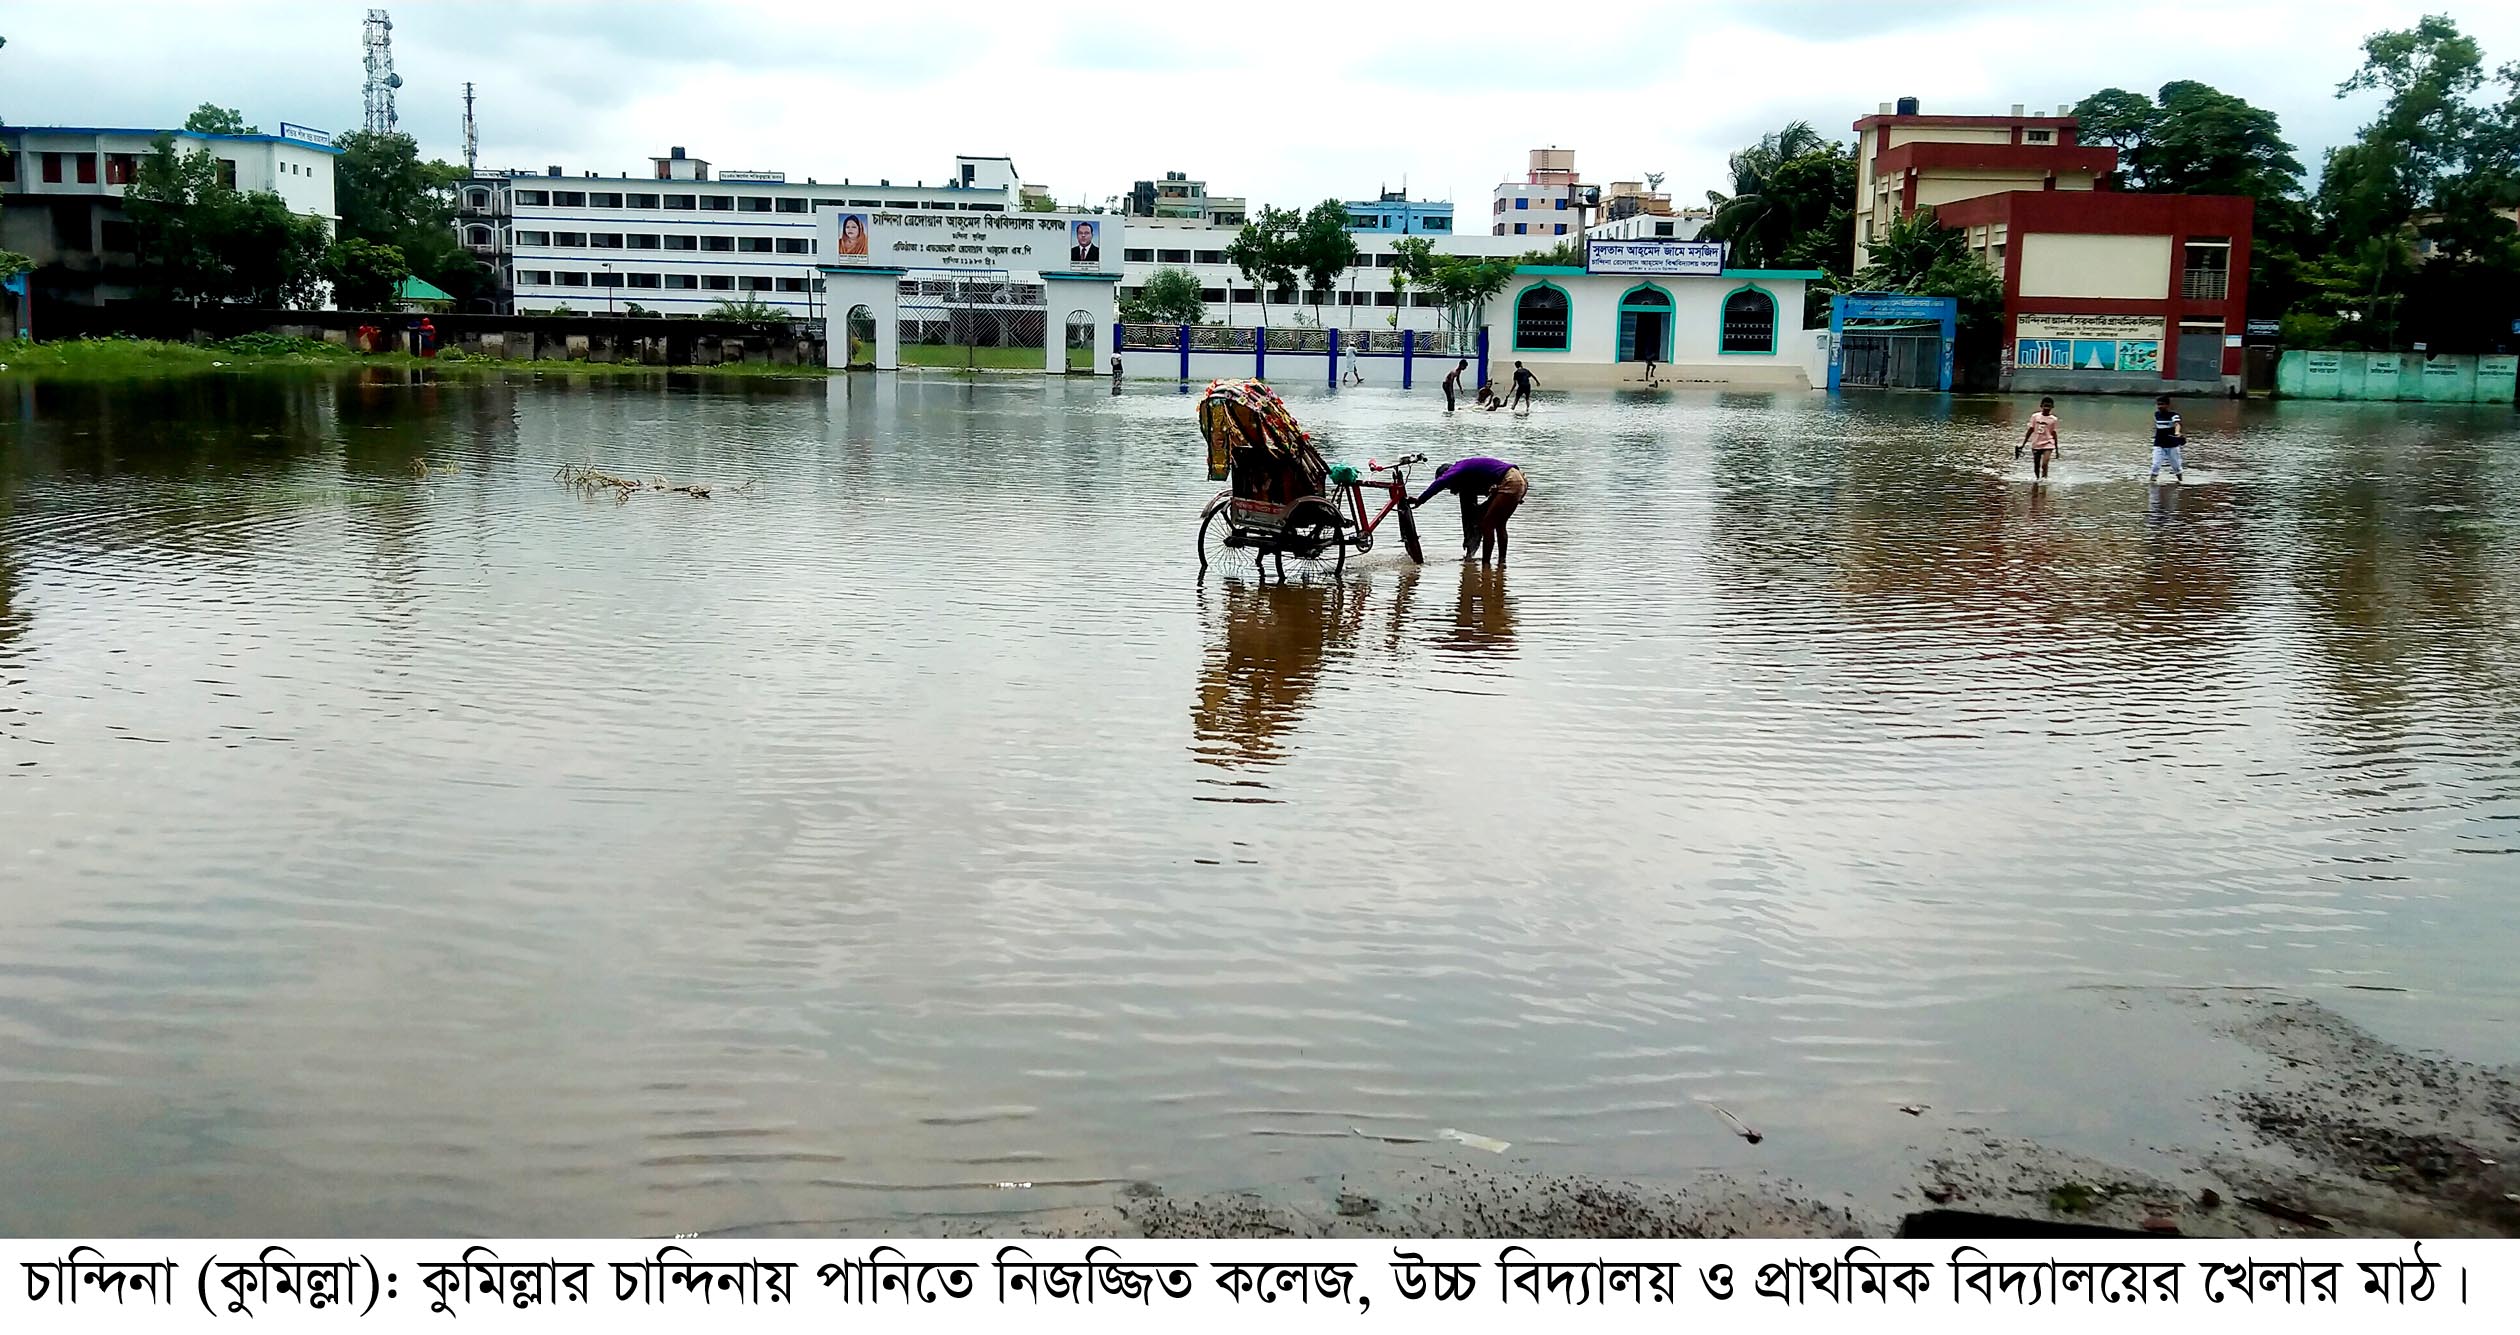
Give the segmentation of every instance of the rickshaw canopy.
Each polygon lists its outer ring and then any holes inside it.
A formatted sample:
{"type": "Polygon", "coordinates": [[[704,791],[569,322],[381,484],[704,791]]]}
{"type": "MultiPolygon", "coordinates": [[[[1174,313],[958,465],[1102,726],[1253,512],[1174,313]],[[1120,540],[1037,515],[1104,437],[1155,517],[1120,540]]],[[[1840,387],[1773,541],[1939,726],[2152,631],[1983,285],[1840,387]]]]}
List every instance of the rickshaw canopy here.
{"type": "Polygon", "coordinates": [[[1234,476],[1237,494],[1293,496],[1320,493],[1328,468],[1278,394],[1260,381],[1249,379],[1219,379],[1208,384],[1197,406],[1199,422],[1208,447],[1208,468],[1211,481],[1234,476]]]}

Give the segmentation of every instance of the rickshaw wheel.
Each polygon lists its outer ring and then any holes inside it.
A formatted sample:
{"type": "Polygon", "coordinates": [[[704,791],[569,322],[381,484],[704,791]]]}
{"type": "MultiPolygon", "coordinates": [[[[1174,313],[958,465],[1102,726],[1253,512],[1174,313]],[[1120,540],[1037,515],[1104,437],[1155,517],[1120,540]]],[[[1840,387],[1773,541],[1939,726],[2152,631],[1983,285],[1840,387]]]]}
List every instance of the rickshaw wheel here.
{"type": "Polygon", "coordinates": [[[1413,563],[1423,565],[1425,560],[1419,535],[1411,507],[1403,500],[1396,511],[1405,550],[1413,563]]]}
{"type": "Polygon", "coordinates": [[[1212,566],[1222,566],[1232,550],[1225,545],[1233,527],[1227,515],[1227,502],[1220,500],[1210,506],[1202,518],[1197,540],[1200,571],[1203,573],[1212,566]]]}
{"type": "Polygon", "coordinates": [[[1312,497],[1299,500],[1291,507],[1277,537],[1274,553],[1263,560],[1283,578],[1320,574],[1335,576],[1343,571],[1346,546],[1335,507],[1323,499],[1312,497]]]}

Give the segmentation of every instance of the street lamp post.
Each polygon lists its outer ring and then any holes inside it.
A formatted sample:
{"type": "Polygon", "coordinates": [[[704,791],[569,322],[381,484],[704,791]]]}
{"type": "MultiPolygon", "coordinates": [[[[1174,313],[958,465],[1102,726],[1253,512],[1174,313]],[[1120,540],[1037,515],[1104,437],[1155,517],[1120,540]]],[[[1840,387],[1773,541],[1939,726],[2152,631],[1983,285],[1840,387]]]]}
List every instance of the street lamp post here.
{"type": "Polygon", "coordinates": [[[613,261],[604,261],[603,267],[607,280],[606,284],[607,294],[607,312],[609,316],[615,313],[616,280],[613,261]]]}

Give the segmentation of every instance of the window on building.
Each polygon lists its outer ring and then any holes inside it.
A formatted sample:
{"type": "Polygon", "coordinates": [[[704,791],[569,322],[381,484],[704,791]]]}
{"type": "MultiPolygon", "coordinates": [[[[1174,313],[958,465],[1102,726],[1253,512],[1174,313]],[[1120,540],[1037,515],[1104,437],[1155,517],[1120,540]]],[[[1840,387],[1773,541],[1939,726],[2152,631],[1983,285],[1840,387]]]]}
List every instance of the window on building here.
{"type": "Polygon", "coordinates": [[[521,247],[542,247],[550,244],[550,233],[546,231],[518,229],[512,233],[512,244],[521,247]]]}
{"type": "Polygon", "coordinates": [[[1131,263],[1141,263],[1152,262],[1155,254],[1151,248],[1129,248],[1124,251],[1124,259],[1131,263]]]}
{"type": "Polygon", "coordinates": [[[775,200],[776,211],[784,213],[807,214],[812,211],[813,202],[807,198],[797,197],[782,197],[775,200]]]}
{"type": "Polygon", "coordinates": [[[691,211],[696,209],[696,196],[689,194],[667,194],[662,196],[662,208],[671,211],[691,211]]]}
{"type": "Polygon", "coordinates": [[[2032,143],[2053,143],[2054,135],[2052,130],[2044,129],[2029,129],[2024,134],[2025,142],[2032,143]]]}
{"type": "Polygon", "coordinates": [[[740,237],[738,241],[737,251],[747,253],[772,253],[775,249],[773,237],[740,237]]]}
{"type": "Polygon", "coordinates": [[[553,191],[552,202],[555,207],[584,207],[586,203],[586,194],[581,191],[553,191]]]}
{"type": "Polygon", "coordinates": [[[790,254],[809,254],[814,252],[816,242],[811,238],[778,238],[775,243],[775,253],[790,254]]]}
{"type": "MultiPolygon", "coordinates": [[[[221,186],[231,190],[236,189],[237,171],[237,160],[221,158],[217,160],[217,179],[221,186]]],[[[80,154],[82,161],[81,180],[91,182],[95,179],[93,161],[80,154]]]]}
{"type": "Polygon", "coordinates": [[[743,276],[741,280],[741,290],[749,292],[771,291],[773,279],[763,276],[743,276]]]}
{"type": "Polygon", "coordinates": [[[733,196],[712,195],[699,197],[700,211],[734,211],[734,200],[733,196]]]}
{"type": "Polygon", "coordinates": [[[1727,296],[1722,307],[1722,322],[1719,351],[1725,353],[1773,353],[1776,349],[1776,307],[1774,299],[1765,291],[1752,287],[1744,287],[1727,296]]]}
{"type": "Polygon", "coordinates": [[[1425,220],[1424,226],[1426,230],[1435,231],[1449,231],[1453,221],[1448,217],[1431,217],[1425,220]]]}
{"type": "Polygon", "coordinates": [[[839,208],[844,206],[844,200],[833,198],[816,198],[811,201],[814,208],[839,208]]]}
{"type": "Polygon", "coordinates": [[[553,275],[555,286],[572,287],[588,287],[588,276],[583,272],[561,271],[553,275]]]}
{"type": "Polygon", "coordinates": [[[1568,351],[1570,303],[1566,293],[1552,284],[1538,284],[1526,289],[1515,301],[1515,349],[1519,351],[1568,351]]]}
{"type": "Polygon", "coordinates": [[[625,286],[632,288],[656,289],[661,286],[661,275],[650,273],[634,273],[625,275],[625,286]]]}
{"type": "Polygon", "coordinates": [[[652,193],[630,193],[623,196],[625,207],[637,209],[656,209],[660,207],[660,196],[652,193]]]}
{"type": "Polygon", "coordinates": [[[1396,307],[1398,294],[1388,291],[1374,294],[1374,305],[1378,307],[1396,307]]]}
{"type": "Polygon", "coordinates": [[[132,154],[108,154],[105,159],[105,183],[109,185],[127,185],[131,183],[136,173],[138,157],[132,154]]]}
{"type": "Polygon", "coordinates": [[[46,183],[61,183],[64,179],[64,154],[50,151],[42,153],[40,179],[46,183]]]}
{"type": "Polygon", "coordinates": [[[734,279],[731,275],[702,275],[701,282],[702,290],[719,291],[730,291],[734,289],[734,279]]]}
{"type": "Polygon", "coordinates": [[[738,197],[738,211],[764,213],[773,212],[773,199],[767,196],[744,195],[738,197]]]}
{"type": "Polygon", "coordinates": [[[597,287],[612,288],[621,286],[621,276],[615,273],[607,271],[594,273],[589,276],[591,286],[597,287]]]}
{"type": "Polygon", "coordinates": [[[549,202],[548,192],[541,190],[515,190],[510,197],[516,206],[531,207],[540,207],[547,206],[549,202]]]}
{"type": "Polygon", "coordinates": [[[0,182],[13,183],[17,180],[17,153],[0,153],[0,182]]]}
{"type": "Polygon", "coordinates": [[[590,248],[605,249],[624,249],[624,235],[616,233],[599,233],[589,235],[590,248]]]}
{"type": "Polygon", "coordinates": [[[1158,253],[1158,259],[1165,263],[1190,263],[1191,252],[1186,249],[1160,249],[1158,253]]]}
{"type": "Polygon", "coordinates": [[[1226,288],[1201,288],[1201,301],[1213,303],[1227,303],[1227,292],[1226,288]]]}
{"type": "Polygon", "coordinates": [[[1500,213],[1505,210],[1505,201],[1502,197],[1494,201],[1494,206],[1491,212],[1500,213]]]}
{"type": "Polygon", "coordinates": [[[556,232],[551,234],[551,244],[556,247],[567,248],[584,248],[587,243],[586,234],[577,232],[556,232]]]}
{"type": "Polygon", "coordinates": [[[1564,211],[1567,206],[1567,200],[1563,197],[1559,197],[1554,200],[1554,208],[1559,211],[1564,211]]]}
{"type": "Polygon", "coordinates": [[[622,204],[622,195],[617,192],[593,192],[588,195],[588,206],[595,208],[619,208],[622,204]]]}
{"type": "Polygon", "coordinates": [[[546,286],[551,284],[551,271],[519,269],[515,271],[514,278],[515,283],[520,286],[546,286]]]}
{"type": "Polygon", "coordinates": [[[1214,250],[1194,251],[1195,262],[1212,265],[1224,263],[1223,252],[1214,250]]]}
{"type": "Polygon", "coordinates": [[[882,207],[895,210],[915,210],[920,207],[918,201],[903,201],[895,200],[885,202],[882,207]]]}
{"type": "Polygon", "coordinates": [[[661,249],[661,237],[651,234],[630,234],[625,239],[627,249],[652,250],[661,249]]]}
{"type": "Polygon", "coordinates": [[[1514,233],[1518,235],[1524,235],[1528,234],[1528,224],[1519,222],[1514,225],[1514,233]]]}
{"type": "Polygon", "coordinates": [[[667,235],[662,237],[663,249],[670,251],[693,251],[698,249],[698,238],[690,235],[667,235]]]}
{"type": "Polygon", "coordinates": [[[2231,239],[2222,237],[2191,237],[2186,240],[2182,289],[2183,297],[2190,300],[2223,300],[2227,298],[2231,250],[2231,239]]]}
{"type": "Polygon", "coordinates": [[[1514,201],[1514,207],[1518,210],[1527,210],[1529,205],[1529,199],[1526,197],[1516,197],[1514,201]]]}
{"type": "Polygon", "coordinates": [[[664,274],[663,279],[663,287],[668,290],[692,290],[697,289],[699,282],[698,276],[687,274],[664,274]]]}
{"type": "Polygon", "coordinates": [[[1654,234],[1658,237],[1669,237],[1674,235],[1674,224],[1667,222],[1655,222],[1654,227],[1654,234]]]}
{"type": "Polygon", "coordinates": [[[774,287],[776,291],[787,293],[801,293],[809,290],[808,279],[780,277],[774,280],[774,287]]]}
{"type": "Polygon", "coordinates": [[[735,250],[736,237],[712,235],[700,237],[702,251],[712,252],[731,252],[735,250]]]}
{"type": "Polygon", "coordinates": [[[1554,224],[1554,229],[1553,234],[1558,235],[1564,235],[1567,231],[1567,225],[1563,223],[1554,224]]]}
{"type": "Polygon", "coordinates": [[[1394,268],[1398,260],[1396,254],[1390,253],[1381,253],[1373,256],[1371,261],[1373,266],[1379,268],[1394,268]]]}

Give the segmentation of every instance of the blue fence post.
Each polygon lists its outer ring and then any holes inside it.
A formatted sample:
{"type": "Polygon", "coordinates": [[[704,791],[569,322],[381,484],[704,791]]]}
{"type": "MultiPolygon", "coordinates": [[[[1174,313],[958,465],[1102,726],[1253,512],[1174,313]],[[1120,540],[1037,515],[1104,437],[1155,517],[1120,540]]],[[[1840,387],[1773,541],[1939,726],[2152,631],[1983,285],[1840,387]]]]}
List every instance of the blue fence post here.
{"type": "Polygon", "coordinates": [[[1940,317],[1941,355],[1939,363],[1939,390],[1947,394],[1952,389],[1955,364],[1956,334],[1956,299],[1951,299],[1940,317]]]}
{"type": "Polygon", "coordinates": [[[1413,387],[1413,366],[1415,346],[1415,330],[1402,330],[1402,388],[1405,390],[1413,387]]]}
{"type": "Polygon", "coordinates": [[[1267,329],[1265,325],[1254,329],[1254,366],[1253,379],[1266,380],[1265,366],[1267,329]]]}
{"type": "Polygon", "coordinates": [[[1488,384],[1490,380],[1489,359],[1489,335],[1487,329],[1483,324],[1476,333],[1477,369],[1477,383],[1483,385],[1488,384]]]}
{"type": "Polygon", "coordinates": [[[1341,349],[1340,330],[1333,325],[1326,330],[1328,354],[1329,371],[1326,384],[1335,388],[1339,381],[1338,368],[1341,349]]]}
{"type": "Polygon", "coordinates": [[[1191,327],[1185,324],[1178,327],[1179,379],[1185,383],[1190,379],[1191,327]]]}

